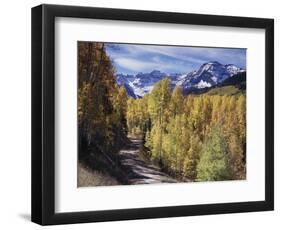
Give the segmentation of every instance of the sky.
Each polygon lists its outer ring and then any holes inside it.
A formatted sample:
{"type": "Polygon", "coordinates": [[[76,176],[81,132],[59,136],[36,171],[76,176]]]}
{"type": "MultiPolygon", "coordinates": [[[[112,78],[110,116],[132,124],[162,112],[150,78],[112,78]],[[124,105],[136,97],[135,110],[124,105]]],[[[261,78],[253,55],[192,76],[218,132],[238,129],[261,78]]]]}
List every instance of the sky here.
{"type": "Polygon", "coordinates": [[[222,64],[233,64],[241,68],[246,69],[246,49],[232,48],[214,48],[198,47],[176,46],[151,45],[135,44],[106,43],[105,42],[106,51],[112,61],[117,73],[130,74],[135,74],[141,72],[145,73],[154,70],[159,70],[166,73],[188,73],[199,68],[203,64],[207,62],[214,61],[220,62],[222,64]]]}

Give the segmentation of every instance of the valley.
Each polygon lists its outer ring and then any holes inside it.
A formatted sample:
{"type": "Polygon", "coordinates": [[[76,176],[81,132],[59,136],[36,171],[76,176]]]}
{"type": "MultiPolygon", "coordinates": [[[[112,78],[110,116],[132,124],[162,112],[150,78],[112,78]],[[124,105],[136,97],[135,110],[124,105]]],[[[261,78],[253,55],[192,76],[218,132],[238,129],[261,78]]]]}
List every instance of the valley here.
{"type": "MultiPolygon", "coordinates": [[[[114,51],[108,52],[103,42],[79,42],[78,115],[78,186],[82,187],[91,186],[103,186],[166,183],[238,180],[246,180],[246,70],[233,64],[222,64],[218,61],[200,62],[196,70],[184,72],[185,67],[177,63],[191,64],[184,60],[178,61],[178,53],[172,53],[168,58],[169,50],[175,52],[175,47],[145,47],[141,45],[113,45],[114,51]],[[166,65],[171,66],[170,60],[175,64],[174,70],[181,69],[180,73],[167,71],[166,65]],[[123,74],[118,70],[130,69],[133,74],[123,74]],[[145,60],[154,55],[153,63],[145,60]],[[149,68],[154,66],[162,68],[149,68]],[[142,69],[148,71],[136,71],[142,69]]],[[[197,48],[177,47],[176,52],[184,50],[194,53],[197,48]]],[[[202,51],[210,48],[200,48],[201,56],[207,54],[202,51]]],[[[212,48],[216,56],[219,52],[216,48],[212,48]]],[[[245,53],[243,49],[241,59],[243,62],[245,53]]],[[[183,56],[191,61],[190,57],[182,53],[183,56]]],[[[223,52],[234,52],[232,50],[223,52]]]]}

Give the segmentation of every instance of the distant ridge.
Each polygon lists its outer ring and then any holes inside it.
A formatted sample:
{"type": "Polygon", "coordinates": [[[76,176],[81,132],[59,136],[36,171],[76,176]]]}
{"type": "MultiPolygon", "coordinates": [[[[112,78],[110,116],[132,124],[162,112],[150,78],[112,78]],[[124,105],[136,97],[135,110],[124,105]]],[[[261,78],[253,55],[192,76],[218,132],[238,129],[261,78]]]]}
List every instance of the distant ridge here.
{"type": "Polygon", "coordinates": [[[135,98],[139,98],[150,92],[153,88],[154,84],[159,81],[166,77],[171,78],[171,85],[173,89],[176,86],[180,86],[184,93],[194,92],[194,91],[198,90],[198,92],[203,91],[214,86],[222,84],[224,81],[226,85],[229,78],[229,83],[234,85],[236,80],[242,82],[240,81],[244,79],[231,79],[235,76],[241,78],[246,77],[246,70],[243,69],[231,64],[224,65],[216,61],[211,61],[201,65],[199,69],[193,71],[186,74],[174,73],[170,74],[164,73],[158,70],[154,70],[149,73],[139,73],[135,75],[116,74],[116,81],[119,86],[124,85],[126,89],[129,96],[135,98]],[[238,75],[244,72],[244,75],[238,75]]]}

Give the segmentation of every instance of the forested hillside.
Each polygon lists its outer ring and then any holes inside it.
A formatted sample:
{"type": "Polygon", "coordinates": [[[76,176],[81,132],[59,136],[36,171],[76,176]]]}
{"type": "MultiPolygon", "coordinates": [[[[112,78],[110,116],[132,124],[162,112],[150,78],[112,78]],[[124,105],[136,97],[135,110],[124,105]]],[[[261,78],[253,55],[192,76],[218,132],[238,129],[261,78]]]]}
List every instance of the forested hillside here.
{"type": "Polygon", "coordinates": [[[117,86],[115,82],[114,73],[114,69],[110,60],[105,51],[104,43],[79,42],[78,45],[79,52],[78,87],[78,138],[79,160],[86,159],[88,164],[95,169],[112,173],[117,174],[110,171],[114,169],[117,170],[118,166],[118,162],[114,154],[127,142],[127,127],[126,120],[127,98],[126,90],[117,86]]]}
{"type": "MultiPolygon", "coordinates": [[[[127,96],[126,87],[117,85],[115,79],[115,72],[112,62],[107,54],[103,43],[89,42],[78,42],[79,55],[78,78],[78,139],[79,165],[86,163],[89,168],[103,172],[115,178],[113,183],[130,184],[130,178],[134,177],[134,183],[139,176],[132,168],[128,162],[141,163],[143,168],[149,162],[154,174],[156,170],[167,174],[161,174],[162,180],[173,181],[170,177],[180,181],[209,181],[246,179],[246,97],[244,92],[232,94],[209,93],[194,95],[183,95],[181,88],[177,86],[172,90],[170,78],[164,78],[155,84],[152,91],[141,98],[136,99],[127,96]],[[136,160],[143,156],[146,160],[136,160]],[[134,158],[132,162],[132,152],[134,158]]],[[[80,170],[88,175],[88,170],[80,170]]],[[[141,181],[145,181],[144,175],[141,181]]],[[[220,92],[219,88],[215,89],[220,92]]]]}
{"type": "Polygon", "coordinates": [[[181,89],[177,86],[172,92],[170,86],[170,82],[167,78],[155,84],[153,91],[141,99],[128,99],[127,120],[129,134],[134,135],[142,135],[145,141],[145,146],[149,149],[150,157],[161,165],[163,169],[178,178],[187,178],[191,180],[205,181],[237,179],[245,179],[246,139],[246,100],[245,95],[231,96],[205,95],[207,94],[183,96],[181,89]]]}

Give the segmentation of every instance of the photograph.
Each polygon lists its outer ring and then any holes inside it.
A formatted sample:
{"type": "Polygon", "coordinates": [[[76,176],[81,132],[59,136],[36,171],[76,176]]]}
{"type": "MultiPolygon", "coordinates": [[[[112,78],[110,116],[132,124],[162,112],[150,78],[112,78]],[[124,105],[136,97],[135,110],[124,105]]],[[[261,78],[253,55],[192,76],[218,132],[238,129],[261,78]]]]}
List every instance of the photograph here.
{"type": "Polygon", "coordinates": [[[215,181],[246,180],[246,48],[207,47],[115,43],[88,41],[78,41],[77,47],[78,59],[78,96],[77,101],[78,125],[78,158],[77,187],[125,185],[170,183],[211,182],[215,181]]]}
{"type": "MultiPolygon", "coordinates": [[[[41,225],[75,224],[97,222],[183,217],[210,215],[240,213],[241,218],[250,219],[241,213],[274,211],[274,154],[275,126],[274,41],[274,18],[264,14],[257,18],[250,4],[240,16],[231,11],[218,14],[203,14],[194,9],[189,12],[182,7],[175,11],[164,11],[173,7],[160,9],[151,2],[146,8],[115,6],[104,7],[43,4],[31,7],[31,112],[31,187],[31,221],[41,225]],[[251,16],[246,13],[250,9],[251,16]]],[[[7,103],[18,109],[17,103],[7,103]]],[[[247,225],[251,228],[253,221],[249,220],[247,225]]],[[[268,225],[268,221],[263,221],[264,225],[268,225]]],[[[253,213],[254,220],[258,216],[253,213]]]]}

